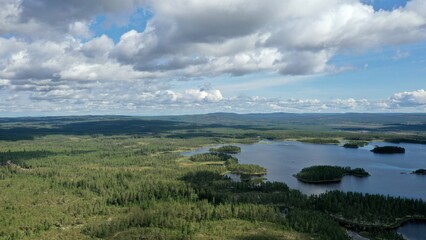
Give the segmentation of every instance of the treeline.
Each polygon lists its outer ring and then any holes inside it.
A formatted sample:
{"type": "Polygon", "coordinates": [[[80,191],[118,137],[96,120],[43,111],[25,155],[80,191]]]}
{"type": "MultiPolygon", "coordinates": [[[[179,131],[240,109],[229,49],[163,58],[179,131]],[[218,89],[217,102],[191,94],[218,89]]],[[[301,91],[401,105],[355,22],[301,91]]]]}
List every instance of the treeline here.
{"type": "Polygon", "coordinates": [[[11,151],[10,149],[6,151],[0,151],[0,165],[3,165],[7,163],[5,162],[10,162],[18,164],[25,164],[25,161],[32,159],[38,159],[56,155],[56,154],[57,153],[44,150],[28,150],[28,151],[24,149],[19,151],[11,151]]]}
{"type": "Polygon", "coordinates": [[[423,144],[426,144],[426,137],[424,136],[409,136],[405,137],[399,137],[385,138],[384,141],[386,142],[397,143],[395,144],[404,143],[423,144]]]}

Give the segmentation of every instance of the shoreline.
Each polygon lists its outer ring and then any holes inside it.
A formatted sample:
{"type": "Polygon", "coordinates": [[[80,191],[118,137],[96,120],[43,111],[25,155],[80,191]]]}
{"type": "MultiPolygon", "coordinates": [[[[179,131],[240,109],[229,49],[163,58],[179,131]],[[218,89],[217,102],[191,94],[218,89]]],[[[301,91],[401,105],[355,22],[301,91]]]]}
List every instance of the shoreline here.
{"type": "Polygon", "coordinates": [[[365,224],[354,222],[350,220],[344,218],[338,217],[332,214],[328,215],[330,216],[337,221],[343,227],[350,230],[360,231],[371,230],[394,230],[398,228],[411,221],[417,221],[426,222],[426,216],[407,216],[391,224],[365,224]]]}
{"type": "Polygon", "coordinates": [[[296,178],[299,181],[309,184],[324,184],[339,183],[342,181],[343,177],[348,176],[352,176],[360,178],[368,177],[371,175],[369,174],[365,175],[359,174],[349,174],[345,173],[341,178],[330,179],[324,180],[308,180],[300,177],[296,174],[291,175],[296,178]]]}
{"type": "Polygon", "coordinates": [[[337,179],[321,180],[309,180],[298,177],[297,174],[293,174],[292,176],[296,178],[298,180],[304,183],[311,184],[323,184],[340,183],[342,180],[342,178],[337,179]]]}

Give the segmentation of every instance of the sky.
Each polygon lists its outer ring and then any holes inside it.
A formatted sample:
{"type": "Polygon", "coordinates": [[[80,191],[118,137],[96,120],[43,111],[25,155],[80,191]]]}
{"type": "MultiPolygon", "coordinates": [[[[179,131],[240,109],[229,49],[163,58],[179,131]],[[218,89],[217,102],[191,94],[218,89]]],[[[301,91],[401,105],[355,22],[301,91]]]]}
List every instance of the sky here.
{"type": "Polygon", "coordinates": [[[106,114],[129,115],[155,115],[196,114],[214,112],[252,113],[257,112],[331,113],[358,112],[426,112],[426,1],[421,0],[214,0],[31,0],[0,0],[0,112],[0,117],[62,115],[101,115],[106,114]]]}

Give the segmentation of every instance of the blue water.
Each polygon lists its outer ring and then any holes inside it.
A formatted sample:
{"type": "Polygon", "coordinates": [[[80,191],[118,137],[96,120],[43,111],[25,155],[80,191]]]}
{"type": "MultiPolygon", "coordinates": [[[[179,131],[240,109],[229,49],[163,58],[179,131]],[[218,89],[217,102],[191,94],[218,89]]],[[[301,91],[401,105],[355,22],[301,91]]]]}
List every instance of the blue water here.
{"type": "MultiPolygon", "coordinates": [[[[331,190],[338,190],[387,195],[411,198],[420,198],[426,201],[426,176],[422,176],[411,174],[411,172],[417,169],[422,168],[426,169],[426,145],[416,144],[395,144],[380,142],[374,142],[365,147],[357,149],[350,149],[335,145],[324,145],[312,144],[290,141],[262,141],[255,144],[237,144],[241,149],[241,153],[233,155],[238,158],[240,163],[246,163],[257,164],[267,168],[268,172],[266,176],[267,180],[284,182],[291,188],[297,189],[306,194],[319,194],[331,190]],[[346,167],[347,166],[354,168],[359,167],[363,168],[372,175],[366,178],[359,178],[351,176],[344,177],[341,183],[320,185],[304,184],[292,176],[297,173],[302,169],[314,165],[334,165],[346,167]],[[401,146],[406,149],[406,154],[375,154],[370,151],[376,145],[381,146],[388,145],[401,146]]],[[[202,148],[195,151],[183,153],[188,155],[207,152],[209,148],[202,148]]]]}
{"type": "Polygon", "coordinates": [[[426,238],[426,222],[408,222],[398,229],[397,228],[397,232],[403,235],[404,237],[405,238],[409,240],[425,240],[426,238]]]}

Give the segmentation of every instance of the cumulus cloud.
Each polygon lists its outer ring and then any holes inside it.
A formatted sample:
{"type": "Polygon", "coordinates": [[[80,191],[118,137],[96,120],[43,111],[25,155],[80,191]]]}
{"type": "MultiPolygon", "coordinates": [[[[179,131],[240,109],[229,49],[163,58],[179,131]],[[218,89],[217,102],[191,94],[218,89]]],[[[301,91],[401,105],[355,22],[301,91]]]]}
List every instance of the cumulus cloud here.
{"type": "Polygon", "coordinates": [[[84,44],[81,48],[82,52],[85,56],[89,58],[102,57],[107,57],[109,53],[113,48],[114,47],[114,43],[112,39],[105,35],[96,38],[94,38],[84,44]]]}
{"type": "Polygon", "coordinates": [[[354,98],[325,100],[315,99],[302,99],[278,97],[277,98],[233,96],[224,97],[219,89],[188,89],[179,91],[167,89],[153,89],[148,91],[146,86],[137,86],[125,92],[120,84],[114,83],[107,89],[97,89],[96,84],[90,89],[72,87],[65,85],[59,85],[51,89],[46,89],[44,85],[36,86],[37,90],[32,90],[29,96],[31,102],[25,102],[25,95],[18,95],[8,90],[8,82],[0,81],[5,88],[5,95],[0,101],[3,111],[12,112],[18,109],[23,112],[54,113],[105,114],[109,113],[122,114],[183,114],[223,111],[242,113],[263,112],[292,112],[297,113],[312,112],[316,113],[339,112],[392,112],[422,110],[426,104],[424,97],[426,91],[422,90],[395,94],[388,99],[374,101],[354,98]]]}
{"type": "Polygon", "coordinates": [[[218,90],[191,89],[184,91],[184,95],[183,98],[197,101],[208,101],[215,102],[219,101],[223,99],[221,92],[218,90]]]}
{"type": "Polygon", "coordinates": [[[89,38],[91,35],[88,23],[79,21],[78,21],[69,25],[69,31],[71,35],[76,37],[79,38],[89,38]]]}
{"type": "Polygon", "coordinates": [[[277,71],[283,74],[298,75],[332,72],[339,68],[329,64],[329,60],[336,54],[343,51],[358,51],[390,44],[403,44],[425,39],[425,13],[413,5],[388,11],[374,11],[373,7],[354,0],[324,1],[311,0],[307,2],[292,0],[283,2],[272,0],[264,2],[252,1],[216,1],[210,4],[204,1],[188,0],[172,1],[166,0],[152,2],[152,7],[155,14],[149,25],[149,30],[142,33],[128,32],[133,38],[123,38],[118,45],[122,48],[117,50],[117,55],[122,62],[138,62],[137,68],[142,69],[147,66],[152,69],[181,69],[181,74],[194,75],[224,74],[246,74],[262,70],[277,71]],[[175,67],[175,59],[181,59],[188,56],[195,56],[199,58],[190,59],[175,67]],[[137,49],[129,54],[128,48],[137,49]],[[205,60],[200,63],[198,59],[205,60]]]}
{"type": "MultiPolygon", "coordinates": [[[[70,27],[82,30],[86,27],[82,23],[92,21],[95,16],[100,15],[106,15],[115,18],[115,20],[120,20],[124,19],[137,8],[145,5],[145,0],[122,0],[118,1],[114,0],[99,1],[95,0],[63,0],[59,1],[45,0],[4,0],[10,4],[9,11],[14,17],[12,22],[14,25],[15,32],[29,33],[30,29],[23,29],[21,27],[32,23],[35,26],[41,26],[48,30],[61,31],[66,32],[70,27]]],[[[44,35],[46,31],[38,33],[38,35],[44,35]]]]}
{"type": "MultiPolygon", "coordinates": [[[[177,106],[197,106],[208,104],[212,107],[231,109],[238,111],[251,106],[256,110],[268,109],[287,111],[328,111],[353,110],[380,106],[384,109],[394,106],[407,107],[425,105],[422,90],[397,94],[379,103],[360,99],[337,99],[323,102],[317,99],[282,99],[242,98],[235,96],[223,96],[219,89],[189,87],[182,91],[172,90],[170,82],[182,80],[197,80],[220,76],[228,76],[230,81],[236,76],[264,73],[273,74],[306,76],[335,73],[349,68],[344,65],[332,65],[329,60],[342,53],[359,52],[383,46],[408,44],[426,40],[426,3],[422,0],[410,0],[406,6],[387,11],[375,11],[373,7],[356,0],[269,0],[265,1],[249,0],[228,0],[212,1],[190,0],[109,0],[105,1],[91,0],[3,0],[0,10],[0,90],[10,96],[23,95],[34,101],[49,102],[51,108],[56,102],[69,103],[68,108],[98,109],[107,107],[137,109],[141,106],[147,107],[172,105],[177,106]],[[96,36],[90,28],[97,17],[102,16],[118,25],[127,26],[129,17],[140,7],[154,14],[143,30],[130,29],[114,42],[111,36],[104,35],[96,36]]],[[[408,57],[409,53],[396,51],[394,60],[408,57]]]]}
{"type": "Polygon", "coordinates": [[[223,97],[220,90],[214,89],[188,89],[182,92],[177,92],[170,90],[165,90],[155,91],[154,93],[148,92],[144,92],[137,98],[143,102],[148,102],[151,104],[162,103],[160,104],[179,103],[206,103],[217,102],[222,101],[223,97]]]}
{"type": "Polygon", "coordinates": [[[355,109],[358,107],[365,107],[370,105],[370,102],[366,99],[360,99],[358,100],[353,98],[349,98],[347,99],[337,99],[333,100],[328,103],[328,106],[335,109],[341,109],[348,110],[355,109]]]}
{"type": "MultiPolygon", "coordinates": [[[[96,64],[104,65],[107,60],[111,66],[118,62],[127,72],[126,65],[138,72],[148,72],[149,77],[162,78],[184,78],[188,79],[221,75],[221,74],[242,75],[261,71],[278,72],[285,75],[303,75],[335,72],[345,68],[345,66],[333,66],[329,62],[332,57],[341,52],[354,51],[391,44],[401,44],[414,42],[426,39],[426,13],[424,5],[421,0],[410,1],[405,8],[398,8],[391,11],[374,11],[373,7],[354,0],[329,0],[325,1],[311,0],[305,1],[291,0],[287,1],[271,0],[261,2],[253,0],[239,0],[207,2],[198,0],[173,0],[150,1],[146,0],[104,1],[87,0],[69,1],[31,0],[5,0],[5,7],[0,10],[0,32],[26,37],[15,41],[20,41],[22,51],[26,52],[28,64],[32,64],[36,71],[10,66],[16,72],[11,75],[21,75],[23,79],[29,73],[46,72],[46,68],[30,61],[34,58],[57,63],[62,69],[50,69],[49,74],[61,77],[70,75],[61,73],[70,69],[69,65],[83,62],[85,66],[79,66],[87,69],[88,61],[93,68],[96,64]],[[153,10],[154,15],[143,32],[132,30],[122,35],[118,43],[114,44],[108,36],[100,36],[82,44],[80,38],[87,38],[91,36],[89,25],[100,14],[112,17],[127,16],[140,7],[153,10]],[[41,50],[56,45],[56,53],[43,55],[32,48],[36,42],[41,50]],[[62,59],[58,61],[57,56],[64,55],[73,55],[72,59],[62,59]],[[22,39],[37,39],[30,42],[22,39]],[[94,57],[103,57],[94,62],[94,57]],[[61,39],[57,36],[70,36],[61,39]]],[[[41,74],[40,78],[46,78],[46,74],[41,74]]],[[[13,49],[7,56],[14,54],[13,49]]],[[[147,73],[139,76],[147,77],[147,73]]],[[[99,76],[106,75],[98,72],[99,76]]]]}
{"type": "Polygon", "coordinates": [[[403,92],[394,94],[390,99],[390,102],[395,105],[405,107],[422,106],[426,105],[426,92],[423,88],[419,90],[408,92],[403,92]]]}

